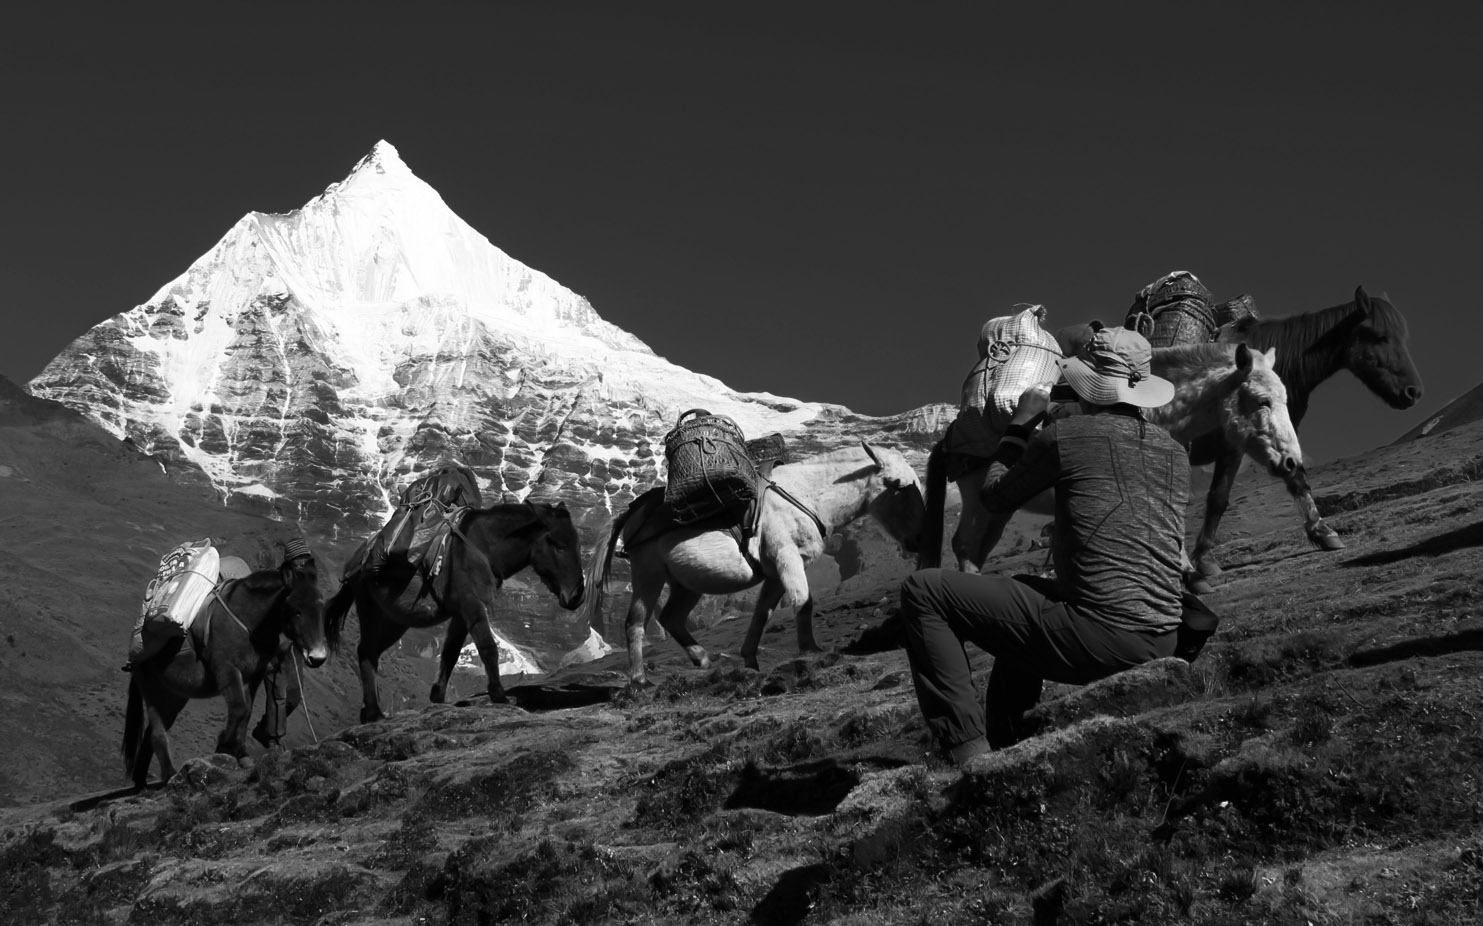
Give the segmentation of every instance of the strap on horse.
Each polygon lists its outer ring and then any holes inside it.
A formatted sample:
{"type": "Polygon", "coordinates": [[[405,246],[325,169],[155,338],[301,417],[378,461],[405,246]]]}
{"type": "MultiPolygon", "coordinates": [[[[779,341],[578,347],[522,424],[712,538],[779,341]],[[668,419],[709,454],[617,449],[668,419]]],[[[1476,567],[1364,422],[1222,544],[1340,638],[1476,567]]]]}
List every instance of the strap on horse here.
{"type": "MultiPolygon", "coordinates": [[[[240,580],[232,579],[218,587],[213,587],[211,594],[221,606],[227,615],[250,637],[252,632],[230,607],[221,592],[222,588],[229,590],[240,580]]],[[[208,609],[203,626],[202,637],[203,635],[202,646],[203,651],[209,648],[212,610],[208,609]]]]}
{"type": "Polygon", "coordinates": [[[828,539],[828,529],[816,513],[812,509],[769,478],[763,478],[763,491],[759,493],[759,500],[757,505],[759,521],[762,500],[768,490],[775,491],[784,499],[806,514],[812,520],[820,535],[821,539],[828,539]]]}

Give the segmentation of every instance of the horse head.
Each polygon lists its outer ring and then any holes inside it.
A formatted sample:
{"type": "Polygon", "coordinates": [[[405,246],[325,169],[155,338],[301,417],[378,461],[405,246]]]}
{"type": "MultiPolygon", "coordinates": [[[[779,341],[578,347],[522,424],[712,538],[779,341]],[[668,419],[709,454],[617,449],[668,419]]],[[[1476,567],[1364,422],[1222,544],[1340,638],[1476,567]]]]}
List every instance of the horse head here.
{"type": "Polygon", "coordinates": [[[1409,335],[1407,323],[1399,311],[1385,298],[1370,297],[1361,285],[1355,290],[1354,310],[1339,330],[1343,339],[1343,364],[1373,392],[1395,409],[1405,409],[1414,406],[1423,394],[1422,381],[1409,352],[1409,335]]]}
{"type": "Polygon", "coordinates": [[[918,550],[927,520],[927,513],[920,484],[916,472],[899,451],[883,447],[874,447],[862,440],[861,444],[877,471],[871,475],[872,491],[868,505],[870,513],[907,553],[912,554],[918,550]]]}
{"type": "Polygon", "coordinates": [[[1287,390],[1275,371],[1276,349],[1270,348],[1264,352],[1254,351],[1244,344],[1237,344],[1235,355],[1236,368],[1227,381],[1231,390],[1224,400],[1228,413],[1225,417],[1227,438],[1233,446],[1239,446],[1248,455],[1264,463],[1271,474],[1280,478],[1298,471],[1303,465],[1302,450],[1287,408],[1287,390]]]}
{"type": "Polygon", "coordinates": [[[533,541],[530,553],[531,566],[564,609],[574,610],[580,607],[585,597],[585,577],[581,554],[581,541],[571,514],[563,503],[554,504],[531,503],[531,507],[542,526],[533,541]]]}
{"type": "Polygon", "coordinates": [[[313,557],[303,554],[283,564],[280,571],[285,590],[282,604],[292,611],[284,625],[284,633],[303,653],[306,665],[312,668],[322,665],[328,658],[335,636],[326,628],[324,599],[318,585],[317,569],[313,557]]]}

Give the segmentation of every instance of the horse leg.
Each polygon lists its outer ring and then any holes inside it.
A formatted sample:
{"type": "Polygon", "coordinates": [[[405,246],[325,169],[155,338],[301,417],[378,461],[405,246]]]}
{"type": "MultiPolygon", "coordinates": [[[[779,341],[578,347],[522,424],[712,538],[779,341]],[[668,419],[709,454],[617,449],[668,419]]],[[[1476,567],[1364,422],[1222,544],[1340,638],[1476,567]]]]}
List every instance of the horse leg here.
{"type": "Polygon", "coordinates": [[[781,600],[785,590],[782,582],[774,578],[767,578],[761,586],[751,622],[741,650],[745,668],[760,670],[757,655],[762,635],[771,612],[781,600]]]}
{"type": "Polygon", "coordinates": [[[813,627],[813,612],[814,604],[806,573],[803,558],[795,547],[785,547],[776,557],[776,566],[784,597],[794,605],[797,643],[800,652],[821,652],[822,650],[815,637],[813,627]]]}
{"type": "MultiPolygon", "coordinates": [[[[474,641],[481,660],[486,670],[488,696],[491,704],[509,702],[499,674],[499,650],[492,628],[492,617],[491,608],[481,600],[466,603],[463,613],[467,615],[472,611],[472,619],[466,616],[462,619],[474,641]]],[[[446,647],[443,655],[446,660],[446,647]]]]}
{"type": "Polygon", "coordinates": [[[643,657],[645,630],[666,581],[661,577],[656,583],[652,574],[642,573],[640,564],[631,559],[633,569],[630,604],[625,619],[625,635],[628,654],[628,667],[631,687],[649,687],[643,657]]]}
{"type": "Polygon", "coordinates": [[[246,755],[245,740],[246,727],[255,695],[255,686],[249,688],[238,669],[231,669],[220,685],[221,692],[227,705],[228,717],[216,745],[216,752],[229,754],[239,759],[246,755]]]}
{"type": "Polygon", "coordinates": [[[1284,482],[1304,523],[1306,536],[1318,548],[1330,551],[1344,549],[1345,545],[1335,530],[1324,521],[1316,506],[1306,479],[1305,469],[1301,466],[1284,478],[1284,482]]]}
{"type": "Polygon", "coordinates": [[[363,692],[363,704],[360,714],[360,722],[367,723],[382,719],[386,716],[380,707],[377,692],[377,674],[380,656],[406,632],[403,627],[385,622],[375,623],[366,617],[368,609],[359,607],[357,611],[360,618],[361,637],[357,649],[360,676],[363,692]]]}
{"type": "Polygon", "coordinates": [[[150,749],[141,744],[141,761],[136,763],[135,774],[136,783],[141,789],[146,783],[151,750],[159,759],[161,784],[166,783],[174,776],[175,768],[169,742],[168,730],[187,701],[164,693],[158,693],[146,700],[149,726],[150,749]]]}
{"type": "Polygon", "coordinates": [[[450,620],[446,630],[445,637],[440,655],[440,663],[438,677],[429,694],[429,700],[436,704],[444,703],[448,684],[468,635],[468,628],[460,616],[454,615],[450,620]]]}
{"type": "Polygon", "coordinates": [[[1220,521],[1229,505],[1229,496],[1241,461],[1241,449],[1225,447],[1217,457],[1211,484],[1206,499],[1205,517],[1196,544],[1192,560],[1195,573],[1206,578],[1217,576],[1222,570],[1214,555],[1214,549],[1217,544],[1216,534],[1220,521]]]}
{"type": "Polygon", "coordinates": [[[958,558],[958,570],[975,576],[983,570],[983,560],[1000,540],[1007,518],[997,524],[983,504],[979,494],[989,473],[989,469],[981,469],[958,480],[958,494],[962,501],[962,509],[958,516],[958,528],[952,534],[952,554],[958,558]]]}
{"type": "Polygon", "coordinates": [[[983,559],[978,555],[981,546],[986,512],[978,498],[979,484],[977,480],[966,478],[958,481],[961,501],[960,518],[951,539],[951,546],[960,571],[971,574],[978,574],[983,559]]]}
{"type": "Polygon", "coordinates": [[[1013,512],[996,512],[990,513],[986,511],[984,520],[983,533],[979,541],[978,546],[972,557],[971,563],[973,567],[972,572],[980,573],[989,554],[998,544],[1008,523],[1013,516],[1013,512]]]}
{"type": "Polygon", "coordinates": [[[671,582],[669,596],[660,612],[659,625],[670,634],[686,653],[693,665],[699,668],[706,669],[710,667],[710,662],[707,652],[695,639],[686,626],[688,616],[701,599],[702,595],[671,582]]]}

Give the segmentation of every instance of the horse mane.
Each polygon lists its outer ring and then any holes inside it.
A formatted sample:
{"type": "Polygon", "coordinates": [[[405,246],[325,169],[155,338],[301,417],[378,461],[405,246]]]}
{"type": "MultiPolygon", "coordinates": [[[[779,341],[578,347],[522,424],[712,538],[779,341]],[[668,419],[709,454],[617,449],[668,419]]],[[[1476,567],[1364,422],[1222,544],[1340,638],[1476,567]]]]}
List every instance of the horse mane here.
{"type": "Polygon", "coordinates": [[[1166,372],[1170,370],[1197,370],[1209,368],[1223,362],[1228,363],[1233,362],[1232,345],[1215,342],[1197,342],[1166,347],[1154,348],[1154,355],[1158,362],[1158,366],[1166,372]]]}
{"type": "Polygon", "coordinates": [[[524,515],[523,520],[508,526],[507,535],[514,535],[533,528],[549,524],[553,520],[559,521],[563,518],[572,520],[570,511],[563,504],[543,502],[521,501],[522,502],[500,503],[472,510],[467,517],[471,521],[477,519],[482,520],[488,516],[501,516],[524,515]]]}
{"type": "Polygon", "coordinates": [[[280,569],[257,570],[237,580],[238,584],[250,591],[259,592],[269,592],[281,590],[285,587],[280,569]]]}
{"type": "MultiPolygon", "coordinates": [[[[1352,325],[1348,320],[1360,309],[1355,300],[1301,314],[1269,319],[1252,317],[1244,318],[1232,327],[1239,339],[1258,350],[1276,347],[1279,373],[1290,392],[1306,396],[1333,371],[1332,359],[1341,338],[1347,335],[1352,325]]],[[[1404,316],[1383,296],[1368,296],[1370,324],[1382,335],[1404,343],[1408,336],[1408,327],[1404,316]]]]}

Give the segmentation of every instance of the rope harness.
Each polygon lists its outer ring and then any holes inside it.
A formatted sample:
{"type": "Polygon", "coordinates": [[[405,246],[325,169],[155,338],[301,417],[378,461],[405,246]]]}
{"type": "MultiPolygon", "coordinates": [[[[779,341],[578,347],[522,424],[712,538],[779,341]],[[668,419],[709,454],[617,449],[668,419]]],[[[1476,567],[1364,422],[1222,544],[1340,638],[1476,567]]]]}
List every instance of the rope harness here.
{"type": "MultiPolygon", "coordinates": [[[[985,356],[976,362],[965,377],[960,388],[960,394],[966,393],[970,383],[974,378],[1005,365],[1020,348],[1029,348],[1046,352],[1060,358],[1064,356],[1061,351],[1044,345],[1026,341],[1014,341],[994,340],[988,345],[985,356]]],[[[984,375],[979,397],[981,403],[986,404],[989,398],[988,386],[990,382],[990,376],[984,375]]]]}

